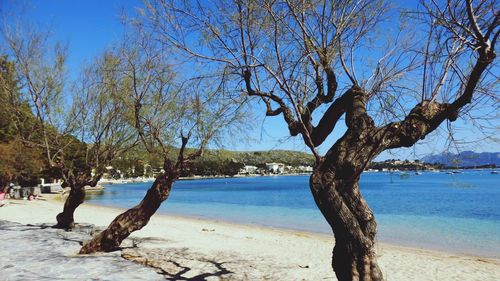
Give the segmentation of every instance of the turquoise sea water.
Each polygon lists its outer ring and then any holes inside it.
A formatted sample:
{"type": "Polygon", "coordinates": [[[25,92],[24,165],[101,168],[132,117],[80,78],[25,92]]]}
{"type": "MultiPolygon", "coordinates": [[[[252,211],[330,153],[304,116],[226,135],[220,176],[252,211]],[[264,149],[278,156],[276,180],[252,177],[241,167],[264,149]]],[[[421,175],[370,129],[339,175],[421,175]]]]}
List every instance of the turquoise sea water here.
{"type": "MultiPolygon", "coordinates": [[[[454,252],[493,257],[500,257],[500,175],[492,174],[488,171],[465,171],[460,174],[453,174],[425,172],[421,175],[411,173],[407,176],[385,173],[364,173],[360,181],[361,191],[374,212],[378,223],[378,241],[454,252]]],[[[314,203],[308,184],[309,176],[272,176],[264,177],[232,178],[197,180],[184,180],[176,182],[170,197],[160,208],[160,213],[205,218],[238,223],[253,224],[331,234],[331,230],[314,203]]],[[[141,200],[151,183],[109,184],[103,193],[88,196],[88,202],[101,205],[128,208],[134,206],[141,200]]]]}

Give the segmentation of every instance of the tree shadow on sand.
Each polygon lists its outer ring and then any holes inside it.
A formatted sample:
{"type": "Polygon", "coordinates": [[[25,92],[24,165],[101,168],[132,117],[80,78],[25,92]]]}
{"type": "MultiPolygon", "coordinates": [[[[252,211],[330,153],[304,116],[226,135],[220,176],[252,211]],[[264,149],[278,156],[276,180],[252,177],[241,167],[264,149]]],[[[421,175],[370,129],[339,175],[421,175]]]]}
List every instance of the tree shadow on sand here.
{"type": "Polygon", "coordinates": [[[168,261],[172,263],[179,267],[183,269],[174,275],[172,275],[166,271],[163,275],[169,276],[165,279],[175,281],[179,280],[202,281],[206,280],[206,278],[211,277],[221,277],[228,274],[234,273],[223,267],[224,262],[218,262],[211,260],[204,260],[204,261],[213,265],[218,269],[214,272],[208,272],[202,273],[192,277],[183,277],[183,275],[188,273],[191,271],[191,267],[183,266],[176,262],[171,260],[168,261]]]}
{"type": "Polygon", "coordinates": [[[187,249],[183,248],[184,249],[154,249],[127,251],[122,253],[123,258],[142,264],[155,269],[160,274],[165,276],[166,280],[178,281],[182,280],[197,281],[203,281],[210,277],[229,277],[228,275],[233,273],[224,266],[225,262],[220,262],[215,260],[202,257],[193,253],[189,253],[187,249]],[[202,272],[200,272],[199,268],[203,268],[202,272]],[[194,267],[191,265],[193,264],[197,265],[194,267]]]}

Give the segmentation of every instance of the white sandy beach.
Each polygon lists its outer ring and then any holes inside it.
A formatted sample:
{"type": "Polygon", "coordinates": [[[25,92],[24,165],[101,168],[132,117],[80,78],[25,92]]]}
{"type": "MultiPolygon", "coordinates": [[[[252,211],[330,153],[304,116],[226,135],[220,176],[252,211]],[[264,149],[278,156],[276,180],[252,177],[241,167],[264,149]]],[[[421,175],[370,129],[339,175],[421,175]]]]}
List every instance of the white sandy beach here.
{"type": "MultiPolygon", "coordinates": [[[[225,223],[221,222],[160,215],[155,215],[145,228],[133,234],[123,246],[137,245],[122,250],[122,256],[148,265],[172,280],[187,280],[196,276],[202,280],[335,280],[330,264],[331,251],[334,243],[333,238],[324,235],[285,230],[225,223]]],[[[500,280],[500,260],[403,247],[385,244],[378,244],[379,262],[386,279],[393,280],[500,280]]],[[[62,201],[49,200],[39,201],[12,201],[6,206],[0,208],[0,219],[23,224],[54,223],[56,214],[62,210],[62,201]]],[[[93,224],[104,227],[123,210],[84,204],[77,209],[75,222],[93,224]]],[[[0,233],[0,240],[5,243],[4,234],[0,233]]],[[[0,256],[9,255],[4,251],[0,251],[0,256]]]]}

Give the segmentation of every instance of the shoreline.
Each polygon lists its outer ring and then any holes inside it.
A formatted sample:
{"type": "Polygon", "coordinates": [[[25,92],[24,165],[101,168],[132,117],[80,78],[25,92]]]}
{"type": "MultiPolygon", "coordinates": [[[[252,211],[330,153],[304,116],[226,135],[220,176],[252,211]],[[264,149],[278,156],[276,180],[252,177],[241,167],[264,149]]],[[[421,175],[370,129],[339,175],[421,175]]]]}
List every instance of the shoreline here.
{"type": "MultiPolygon", "coordinates": [[[[162,213],[159,209],[153,216],[162,217],[165,219],[176,219],[190,221],[197,223],[208,223],[224,225],[228,227],[243,227],[254,228],[263,231],[268,231],[283,232],[292,235],[316,237],[317,238],[330,240],[334,241],[333,237],[333,233],[331,234],[321,232],[317,232],[300,229],[289,228],[285,227],[278,227],[255,223],[248,223],[228,221],[187,215],[173,214],[162,213]]],[[[500,264],[500,256],[492,256],[485,254],[480,254],[461,252],[459,250],[445,249],[437,249],[425,247],[425,245],[420,246],[409,245],[402,243],[387,241],[380,242],[378,241],[375,243],[384,247],[395,248],[399,248],[410,251],[420,251],[437,254],[458,255],[472,258],[497,260],[500,264]]],[[[97,208],[109,209],[121,213],[126,211],[126,208],[108,206],[85,202],[86,206],[91,206],[97,208]]]]}
{"type": "MultiPolygon", "coordinates": [[[[447,175],[443,173],[426,173],[422,176],[399,177],[384,173],[366,173],[360,181],[361,191],[375,212],[378,226],[376,241],[396,245],[484,257],[500,258],[500,240],[498,234],[498,218],[494,200],[498,194],[495,184],[496,176],[484,171],[480,172],[471,171],[456,175],[447,175]],[[481,196],[485,193],[492,193],[487,199],[481,196]],[[427,198],[431,200],[422,200],[418,198],[427,198]],[[390,190],[387,194],[381,193],[390,190]]],[[[269,176],[265,177],[213,179],[197,181],[179,181],[175,187],[176,192],[158,211],[166,214],[225,221],[233,223],[289,229],[324,234],[331,233],[331,229],[324,219],[313,200],[307,185],[308,176],[269,176]]],[[[88,202],[122,208],[129,208],[138,203],[150,184],[108,185],[106,191],[94,197],[90,197],[88,202]]]]}
{"type": "MultiPolygon", "coordinates": [[[[247,178],[266,177],[289,176],[309,176],[312,174],[307,172],[308,173],[294,173],[272,174],[237,174],[233,176],[227,175],[205,176],[197,176],[179,177],[178,181],[198,180],[217,179],[240,178],[247,178]]],[[[136,178],[127,178],[115,180],[106,179],[98,181],[98,185],[110,185],[119,184],[142,183],[153,183],[156,178],[143,178],[140,177],[136,178]]]]}
{"type": "MultiPolygon", "coordinates": [[[[466,167],[446,167],[438,170],[434,169],[407,169],[385,170],[366,170],[362,172],[367,174],[378,173],[409,173],[417,172],[440,173],[446,173],[450,171],[481,171],[490,172],[497,171],[497,167],[486,168],[466,167]]],[[[181,177],[177,180],[199,180],[214,179],[237,178],[271,177],[278,176],[310,176],[312,172],[301,172],[299,173],[292,173],[270,174],[237,174],[232,176],[228,175],[224,175],[206,176],[197,175],[185,177],[181,177]]],[[[138,183],[150,183],[154,182],[155,178],[154,177],[146,178],[139,177],[135,178],[125,178],[116,180],[112,179],[105,179],[98,182],[99,185],[106,184],[138,183]]]]}
{"type": "MultiPolygon", "coordinates": [[[[385,217],[379,216],[377,221],[379,225],[376,240],[378,244],[382,244],[447,253],[457,255],[464,255],[472,257],[500,259],[500,253],[496,251],[498,244],[492,244],[493,240],[483,240],[479,239],[466,243],[449,241],[466,241],[463,236],[452,236],[457,238],[457,240],[449,240],[450,236],[442,235],[436,235],[436,229],[432,222],[418,223],[419,218],[407,218],[406,221],[413,222],[418,224],[418,229],[405,231],[408,224],[403,223],[401,218],[396,219],[396,223],[388,224],[385,217]]],[[[162,206],[168,208],[160,208],[155,215],[200,221],[210,221],[220,223],[226,223],[230,225],[242,225],[251,227],[264,228],[279,230],[284,230],[328,237],[333,236],[327,223],[321,218],[314,217],[314,223],[304,224],[299,221],[290,220],[293,216],[284,217],[278,221],[275,219],[267,220],[260,215],[253,217],[247,217],[243,212],[242,216],[236,215],[225,216],[223,212],[213,212],[209,211],[203,212],[197,211],[193,211],[189,205],[185,205],[181,207],[174,205],[168,206],[173,201],[167,201],[162,206]],[[317,219],[323,220],[318,224],[317,219]]],[[[117,210],[124,211],[129,207],[136,205],[140,201],[134,202],[130,201],[125,204],[115,204],[112,202],[96,200],[98,201],[87,201],[86,204],[101,207],[113,208],[117,210]]],[[[277,215],[282,215],[279,211],[277,215]]],[[[239,214],[237,210],[235,214],[239,214]]]]}
{"type": "MultiPolygon", "coordinates": [[[[333,236],[329,235],[271,227],[231,223],[222,221],[162,214],[155,214],[147,226],[131,235],[129,239],[125,240],[124,246],[136,243],[138,247],[123,250],[122,254],[140,263],[145,259],[167,271],[178,270],[170,261],[185,265],[192,269],[194,274],[198,269],[203,270],[211,266],[205,261],[212,261],[225,264],[231,273],[228,280],[309,280],[334,279],[330,264],[331,250],[334,244],[333,236]]],[[[500,275],[500,259],[439,251],[428,249],[402,246],[379,242],[377,248],[379,263],[387,280],[491,280],[500,275]]],[[[50,195],[39,201],[9,200],[10,204],[0,209],[0,220],[15,221],[23,224],[46,223],[55,223],[55,215],[62,210],[63,201],[57,199],[59,195],[50,195]]],[[[104,228],[120,213],[126,209],[85,203],[76,210],[75,221],[81,224],[93,224],[104,228]]]]}

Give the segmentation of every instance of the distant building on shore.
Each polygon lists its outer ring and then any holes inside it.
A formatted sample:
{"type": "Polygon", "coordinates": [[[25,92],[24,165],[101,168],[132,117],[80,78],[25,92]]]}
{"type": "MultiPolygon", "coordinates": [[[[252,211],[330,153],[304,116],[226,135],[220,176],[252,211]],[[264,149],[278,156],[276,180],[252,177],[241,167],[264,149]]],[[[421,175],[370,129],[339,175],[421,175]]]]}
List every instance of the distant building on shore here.
{"type": "Polygon", "coordinates": [[[269,172],[275,174],[280,174],[284,172],[285,168],[285,164],[281,163],[267,163],[265,164],[268,171],[269,172]]]}
{"type": "Polygon", "coordinates": [[[242,168],[241,168],[239,173],[242,174],[255,174],[258,168],[258,167],[251,165],[246,165],[242,168]]]}
{"type": "Polygon", "coordinates": [[[304,173],[308,173],[313,171],[313,167],[309,166],[301,166],[303,165],[297,167],[298,171],[299,172],[304,173]]]}
{"type": "Polygon", "coordinates": [[[368,168],[367,166],[367,170],[376,170],[385,172],[386,171],[399,171],[422,170],[426,170],[435,169],[439,167],[437,166],[422,162],[418,160],[408,160],[391,159],[381,162],[371,162],[368,168]]]}

